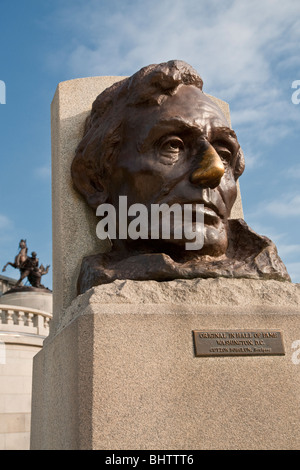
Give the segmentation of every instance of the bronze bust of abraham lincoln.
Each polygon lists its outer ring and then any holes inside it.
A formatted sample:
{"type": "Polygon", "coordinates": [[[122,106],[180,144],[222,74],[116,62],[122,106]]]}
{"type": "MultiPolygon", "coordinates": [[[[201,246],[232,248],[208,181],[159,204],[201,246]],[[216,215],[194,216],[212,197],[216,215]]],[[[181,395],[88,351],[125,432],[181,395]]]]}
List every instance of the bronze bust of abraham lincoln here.
{"type": "Polygon", "coordinates": [[[185,239],[125,239],[115,239],[110,253],[87,256],[83,261],[78,281],[78,294],[82,293],[93,286],[111,282],[117,279],[149,280],[166,281],[180,278],[184,279],[216,277],[291,280],[278,254],[275,245],[267,238],[253,232],[242,219],[228,219],[237,195],[237,180],[244,170],[244,157],[235,133],[229,126],[219,107],[202,91],[203,82],[200,76],[191,66],[181,61],[169,62],[145,67],[132,76],[114,84],[97,97],[85,125],[84,135],[76,151],[71,170],[74,185],[86,200],[88,205],[95,209],[101,204],[110,203],[115,207],[118,221],[119,196],[127,196],[128,206],[139,202],[150,209],[151,204],[204,204],[204,244],[200,250],[187,251],[184,246],[185,239]]]}

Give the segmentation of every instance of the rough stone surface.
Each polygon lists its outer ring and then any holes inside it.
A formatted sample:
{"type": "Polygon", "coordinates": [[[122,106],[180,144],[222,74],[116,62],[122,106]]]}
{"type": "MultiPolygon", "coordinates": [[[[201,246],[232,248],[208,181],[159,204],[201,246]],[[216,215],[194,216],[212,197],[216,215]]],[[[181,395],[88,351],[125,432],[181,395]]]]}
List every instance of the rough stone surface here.
{"type": "Polygon", "coordinates": [[[108,285],[99,286],[78,297],[67,310],[56,334],[46,340],[43,350],[36,355],[34,362],[32,425],[31,449],[212,449],[298,449],[300,445],[299,431],[300,417],[300,366],[291,361],[295,343],[300,337],[299,286],[288,282],[220,279],[201,279],[189,281],[156,282],[118,281],[108,285]],[[229,357],[195,357],[192,333],[193,329],[274,329],[282,331],[285,350],[285,356],[229,357]]]}
{"type": "MultiPolygon", "coordinates": [[[[98,94],[115,82],[126,77],[89,77],[62,82],[58,86],[51,106],[52,150],[52,173],[53,239],[53,310],[55,314],[52,324],[53,329],[62,312],[76,296],[76,284],[83,257],[91,254],[106,252],[109,248],[108,244],[96,238],[96,229],[97,219],[94,212],[89,208],[72,185],[70,167],[75,154],[75,150],[83,135],[84,123],[94,101],[98,94]]],[[[243,218],[243,214],[240,193],[238,191],[238,197],[232,212],[232,218],[243,218]]],[[[229,104],[210,96],[220,107],[230,125],[229,104]]]]}
{"type": "Polygon", "coordinates": [[[180,279],[167,282],[147,281],[116,280],[112,283],[94,287],[87,292],[77,297],[65,311],[57,325],[57,330],[52,330],[46,341],[76,318],[93,306],[97,305],[101,314],[101,307],[107,311],[116,311],[116,306],[121,304],[123,310],[140,313],[142,306],[147,305],[147,309],[152,313],[162,305],[167,305],[172,310],[166,310],[166,315],[173,310],[189,308],[200,308],[199,314],[203,308],[224,307],[227,313],[249,311],[272,308],[284,309],[286,305],[298,311],[300,303],[300,284],[296,284],[271,280],[265,281],[246,279],[209,278],[205,279],[184,280],[180,279]]]}

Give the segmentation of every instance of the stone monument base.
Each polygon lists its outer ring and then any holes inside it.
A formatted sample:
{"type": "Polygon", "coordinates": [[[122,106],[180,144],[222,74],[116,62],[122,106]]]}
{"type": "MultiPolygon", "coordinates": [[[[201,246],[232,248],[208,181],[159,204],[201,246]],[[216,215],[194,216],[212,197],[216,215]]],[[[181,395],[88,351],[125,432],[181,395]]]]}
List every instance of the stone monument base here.
{"type": "Polygon", "coordinates": [[[199,279],[165,282],[118,281],[94,288],[77,298],[67,310],[57,330],[45,340],[43,349],[34,357],[31,449],[43,449],[196,450],[205,449],[298,449],[300,445],[300,361],[293,360],[295,341],[300,340],[300,286],[288,282],[220,279],[199,279]],[[281,330],[285,355],[195,357],[193,330],[227,330],[281,330]]]}

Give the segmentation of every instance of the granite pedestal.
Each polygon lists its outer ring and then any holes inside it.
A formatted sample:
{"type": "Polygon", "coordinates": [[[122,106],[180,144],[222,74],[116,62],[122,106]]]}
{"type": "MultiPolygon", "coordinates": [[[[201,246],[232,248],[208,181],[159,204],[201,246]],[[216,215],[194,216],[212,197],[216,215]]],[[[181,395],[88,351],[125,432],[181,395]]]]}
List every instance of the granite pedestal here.
{"type": "Polygon", "coordinates": [[[109,285],[97,287],[78,297],[67,310],[54,335],[46,340],[43,350],[35,357],[35,380],[33,385],[32,434],[31,449],[177,449],[297,449],[300,445],[299,427],[300,421],[300,364],[293,360],[294,346],[300,337],[299,305],[300,287],[294,284],[271,281],[216,279],[200,279],[189,281],[154,282],[116,281],[109,285]],[[278,330],[282,332],[285,354],[281,356],[196,357],[192,332],[200,329],[208,331],[219,329],[243,330],[250,329],[278,330]]]}

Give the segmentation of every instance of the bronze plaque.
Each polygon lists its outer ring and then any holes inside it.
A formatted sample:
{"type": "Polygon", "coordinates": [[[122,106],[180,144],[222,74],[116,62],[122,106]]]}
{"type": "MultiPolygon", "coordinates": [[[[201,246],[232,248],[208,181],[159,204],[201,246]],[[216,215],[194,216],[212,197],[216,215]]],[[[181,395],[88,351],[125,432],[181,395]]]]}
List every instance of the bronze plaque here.
{"type": "Polygon", "coordinates": [[[271,355],[285,355],[282,334],[280,331],[276,330],[193,330],[194,337],[195,353],[196,357],[227,356],[248,356],[271,355]]]}

